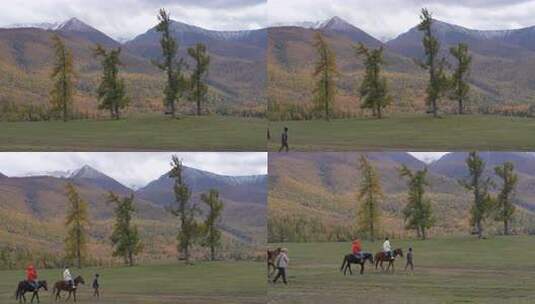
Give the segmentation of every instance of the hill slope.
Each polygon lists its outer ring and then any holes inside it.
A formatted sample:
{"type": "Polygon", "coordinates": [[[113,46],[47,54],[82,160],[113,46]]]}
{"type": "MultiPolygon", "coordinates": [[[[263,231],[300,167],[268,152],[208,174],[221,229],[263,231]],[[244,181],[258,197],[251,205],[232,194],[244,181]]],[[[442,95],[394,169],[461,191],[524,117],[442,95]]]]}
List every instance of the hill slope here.
{"type": "MultiPolygon", "coordinates": [[[[270,237],[276,236],[278,223],[291,221],[297,227],[301,221],[308,227],[303,234],[313,240],[334,240],[347,237],[352,233],[359,204],[357,196],[360,180],[360,171],[357,163],[361,153],[293,153],[288,155],[270,155],[269,168],[270,175],[269,194],[269,222],[268,227],[270,237]]],[[[378,153],[367,153],[371,162],[377,169],[385,196],[381,203],[381,228],[385,233],[397,236],[406,234],[403,228],[401,212],[407,201],[407,181],[399,176],[399,169],[403,163],[413,169],[421,169],[426,165],[405,152],[378,153]]],[[[457,180],[461,178],[443,175],[436,165],[430,165],[428,176],[430,185],[427,189],[428,196],[432,201],[436,224],[431,233],[437,235],[466,233],[470,230],[468,215],[472,196],[463,189],[457,180]]],[[[523,231],[535,223],[535,213],[531,210],[531,191],[524,184],[532,184],[532,177],[521,173],[517,197],[515,202],[519,208],[518,217],[515,221],[517,231],[523,231]]],[[[510,154],[505,154],[499,159],[509,159],[510,154]]]]}

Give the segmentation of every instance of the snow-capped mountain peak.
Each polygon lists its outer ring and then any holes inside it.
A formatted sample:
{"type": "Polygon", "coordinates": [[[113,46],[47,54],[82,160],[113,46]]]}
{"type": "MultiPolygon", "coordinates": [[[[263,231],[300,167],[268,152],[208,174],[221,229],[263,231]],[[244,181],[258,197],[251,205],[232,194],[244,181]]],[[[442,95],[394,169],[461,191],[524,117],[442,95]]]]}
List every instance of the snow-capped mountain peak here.
{"type": "Polygon", "coordinates": [[[96,179],[105,176],[104,174],[95,169],[88,165],[84,165],[84,166],[74,171],[70,174],[69,178],[77,178],[96,179]]]}
{"type": "Polygon", "coordinates": [[[54,30],[63,31],[89,32],[94,31],[96,30],[80,20],[76,18],[72,18],[58,25],[54,30]]]}
{"type": "Polygon", "coordinates": [[[336,30],[340,31],[353,29],[354,27],[353,25],[338,16],[333,17],[322,21],[308,21],[298,22],[280,23],[276,23],[272,25],[276,27],[279,26],[292,26],[299,27],[316,30],[321,29],[336,30]]]}

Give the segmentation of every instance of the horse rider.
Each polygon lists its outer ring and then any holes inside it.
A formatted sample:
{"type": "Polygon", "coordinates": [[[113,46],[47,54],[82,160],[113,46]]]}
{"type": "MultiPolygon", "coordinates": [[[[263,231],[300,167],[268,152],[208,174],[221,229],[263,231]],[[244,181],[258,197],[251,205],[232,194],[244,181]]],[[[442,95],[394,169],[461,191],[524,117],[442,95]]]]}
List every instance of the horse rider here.
{"type": "Polygon", "coordinates": [[[76,287],[72,278],[72,276],[68,265],[66,265],[64,270],[63,273],[63,277],[64,281],[68,283],[72,289],[75,289],[76,287]]]}
{"type": "Polygon", "coordinates": [[[392,257],[392,251],[390,242],[388,236],[387,238],[386,236],[385,241],[383,244],[383,251],[388,258],[389,259],[393,258],[392,257]]]}
{"type": "Polygon", "coordinates": [[[38,276],[37,272],[35,268],[31,263],[27,268],[26,271],[26,277],[27,281],[31,287],[35,290],[38,288],[37,278],[38,276]]]}
{"type": "Polygon", "coordinates": [[[352,243],[352,253],[355,257],[356,258],[360,260],[361,258],[361,242],[357,237],[352,243]]]}

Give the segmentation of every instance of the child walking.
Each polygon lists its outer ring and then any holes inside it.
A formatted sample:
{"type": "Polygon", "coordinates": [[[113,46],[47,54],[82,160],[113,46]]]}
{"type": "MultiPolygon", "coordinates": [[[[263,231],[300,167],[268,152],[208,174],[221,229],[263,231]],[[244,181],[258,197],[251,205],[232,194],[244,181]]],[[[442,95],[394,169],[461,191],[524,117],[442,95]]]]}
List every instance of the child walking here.
{"type": "Polygon", "coordinates": [[[92,287],[94,290],[93,296],[99,298],[100,298],[99,287],[100,289],[99,279],[99,275],[100,274],[96,273],[92,285],[92,287]]]}
{"type": "Polygon", "coordinates": [[[286,270],[289,264],[288,251],[286,248],[282,248],[280,253],[277,257],[275,261],[275,265],[277,268],[278,272],[276,276],[273,281],[273,283],[276,283],[280,276],[281,278],[282,276],[283,283],[287,285],[286,270]]]}
{"type": "Polygon", "coordinates": [[[412,248],[409,248],[406,257],[406,261],[405,272],[409,266],[412,273],[414,271],[413,258],[413,253],[412,248]]]}

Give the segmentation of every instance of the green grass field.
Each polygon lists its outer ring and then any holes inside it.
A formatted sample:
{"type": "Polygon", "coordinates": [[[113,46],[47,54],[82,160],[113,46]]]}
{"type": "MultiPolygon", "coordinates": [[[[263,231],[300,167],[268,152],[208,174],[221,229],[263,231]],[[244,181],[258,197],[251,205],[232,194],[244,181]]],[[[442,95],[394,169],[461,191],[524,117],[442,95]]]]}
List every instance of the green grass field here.
{"type": "MultiPolygon", "coordinates": [[[[140,266],[131,268],[85,269],[81,271],[73,270],[74,275],[82,275],[87,283],[79,288],[78,303],[97,303],[92,296],[91,284],[94,273],[98,272],[101,276],[101,298],[98,302],[103,304],[120,303],[142,304],[157,303],[189,303],[193,304],[224,303],[266,303],[266,282],[264,278],[264,263],[252,262],[205,262],[190,266],[186,266],[182,264],[150,266],[140,266]]],[[[16,303],[14,295],[18,281],[24,278],[24,271],[2,271],[0,275],[0,303],[16,303]]],[[[49,286],[49,292],[40,292],[41,303],[54,303],[51,293],[53,282],[61,279],[61,270],[44,270],[39,272],[40,279],[47,279],[49,286]]]]}
{"type": "MultiPolygon", "coordinates": [[[[357,271],[351,276],[345,276],[339,271],[343,255],[349,253],[351,248],[349,243],[321,243],[281,244],[289,249],[290,264],[289,273],[289,285],[271,285],[268,289],[269,303],[392,303],[430,304],[437,303],[535,303],[535,237],[498,237],[485,240],[479,240],[472,238],[458,238],[421,241],[392,241],[393,246],[405,248],[412,246],[414,250],[415,271],[412,275],[403,270],[405,259],[396,260],[396,272],[392,274],[377,271],[368,264],[362,277],[357,271]]],[[[373,244],[364,242],[363,251],[377,252],[381,246],[380,241],[373,244]]],[[[281,246],[272,243],[271,247],[281,246]]]]}
{"type": "Polygon", "coordinates": [[[7,151],[27,151],[31,150],[48,151],[127,151],[168,150],[191,151],[265,151],[266,144],[265,139],[266,121],[262,119],[252,119],[233,117],[212,116],[196,117],[183,117],[178,120],[169,118],[162,115],[149,115],[128,118],[117,121],[109,120],[80,120],[65,122],[59,121],[37,122],[0,122],[0,150],[7,151]]]}
{"type": "Polygon", "coordinates": [[[518,118],[498,116],[488,116],[471,115],[459,116],[451,115],[436,119],[423,114],[399,115],[385,118],[381,120],[364,118],[360,119],[339,119],[328,122],[323,120],[275,122],[270,122],[270,129],[272,138],[268,146],[268,151],[277,151],[280,146],[280,134],[285,126],[289,127],[289,141],[290,149],[295,151],[386,150],[432,150],[436,151],[465,150],[488,150],[492,151],[509,150],[519,151],[526,150],[535,150],[535,118],[518,118]]]}

